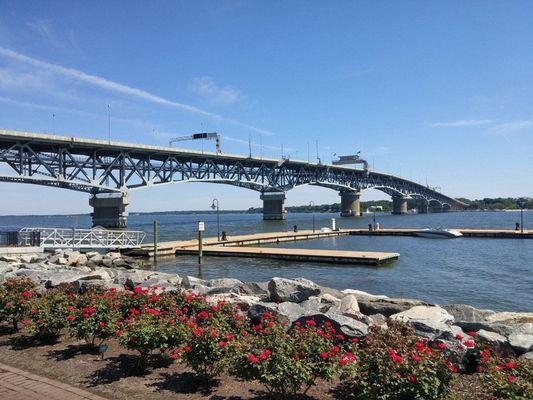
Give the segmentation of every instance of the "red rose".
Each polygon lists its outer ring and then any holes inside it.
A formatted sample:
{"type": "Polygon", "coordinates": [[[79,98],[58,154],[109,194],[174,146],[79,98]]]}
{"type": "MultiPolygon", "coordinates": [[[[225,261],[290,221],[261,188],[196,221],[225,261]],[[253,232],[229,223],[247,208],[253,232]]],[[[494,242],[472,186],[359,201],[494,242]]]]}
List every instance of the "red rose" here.
{"type": "Polygon", "coordinates": [[[253,364],[255,364],[259,361],[257,357],[252,354],[248,354],[250,355],[247,355],[247,359],[253,364]]]}

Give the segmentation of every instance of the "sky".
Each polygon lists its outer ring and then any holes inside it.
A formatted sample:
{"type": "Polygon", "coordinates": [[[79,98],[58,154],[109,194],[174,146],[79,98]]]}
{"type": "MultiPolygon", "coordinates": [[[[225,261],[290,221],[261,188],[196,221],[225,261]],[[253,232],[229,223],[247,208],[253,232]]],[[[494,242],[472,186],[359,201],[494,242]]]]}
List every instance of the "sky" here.
{"type": "MultiPolygon", "coordinates": [[[[471,198],[533,196],[533,3],[529,1],[162,1],[112,1],[101,2],[0,0],[0,128],[104,139],[108,137],[108,110],[111,117],[112,140],[167,146],[170,137],[214,130],[222,135],[222,151],[247,155],[250,139],[253,155],[259,155],[262,142],[265,156],[297,158],[316,160],[316,140],[321,160],[329,163],[334,155],[360,153],[376,171],[391,173],[439,188],[447,195],[471,198]]],[[[214,196],[220,200],[221,209],[245,209],[262,205],[257,192],[225,185],[189,183],[133,191],[129,211],[208,209],[214,196]]],[[[0,214],[90,213],[87,194],[26,184],[0,183],[0,214]]],[[[305,186],[288,191],[287,205],[339,202],[338,193],[330,189],[305,186]]],[[[183,142],[180,146],[214,151],[214,142],[183,142]]],[[[383,193],[372,190],[363,193],[362,200],[388,198],[383,193]]],[[[0,167],[0,174],[9,173],[5,167],[0,167]]]]}

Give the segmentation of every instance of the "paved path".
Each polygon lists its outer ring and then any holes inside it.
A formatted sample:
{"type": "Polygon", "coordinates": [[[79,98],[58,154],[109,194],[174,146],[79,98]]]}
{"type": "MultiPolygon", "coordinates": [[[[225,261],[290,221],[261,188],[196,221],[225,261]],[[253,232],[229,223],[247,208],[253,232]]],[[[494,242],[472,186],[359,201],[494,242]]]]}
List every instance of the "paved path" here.
{"type": "Polygon", "coordinates": [[[36,399],[41,400],[107,400],[101,397],[78,388],[46,378],[35,375],[0,363],[0,399],[5,400],[32,400],[36,399]]]}

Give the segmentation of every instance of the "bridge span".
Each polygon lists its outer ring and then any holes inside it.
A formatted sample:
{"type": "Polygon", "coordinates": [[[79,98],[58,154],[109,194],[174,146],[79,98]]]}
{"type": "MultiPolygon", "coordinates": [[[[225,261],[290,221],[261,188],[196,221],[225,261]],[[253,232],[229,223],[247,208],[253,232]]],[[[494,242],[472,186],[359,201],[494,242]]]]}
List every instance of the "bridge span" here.
{"type": "Polygon", "coordinates": [[[338,191],[341,198],[341,217],[355,217],[360,215],[360,196],[362,191],[373,188],[392,196],[394,214],[407,214],[407,201],[415,198],[419,212],[462,210],[468,205],[428,187],[393,175],[375,172],[368,172],[350,167],[328,165],[296,160],[250,157],[239,155],[174,148],[6,130],[0,130],[0,182],[13,182],[35,184],[80,191],[90,194],[89,204],[93,207],[93,224],[111,228],[121,228],[126,226],[126,207],[129,203],[128,191],[160,185],[183,182],[206,182],[232,185],[258,191],[263,202],[263,219],[283,219],[286,194],[289,189],[304,185],[314,185],[326,187],[338,191]]]}

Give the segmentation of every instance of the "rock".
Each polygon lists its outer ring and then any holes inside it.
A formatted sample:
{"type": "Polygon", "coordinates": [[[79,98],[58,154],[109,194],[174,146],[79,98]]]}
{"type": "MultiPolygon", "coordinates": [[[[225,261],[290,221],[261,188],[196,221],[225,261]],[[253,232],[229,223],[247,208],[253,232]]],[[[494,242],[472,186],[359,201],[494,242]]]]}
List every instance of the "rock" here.
{"type": "Polygon", "coordinates": [[[231,292],[246,295],[266,296],[270,297],[270,294],[268,290],[268,282],[248,282],[235,286],[231,290],[231,292]]]}
{"type": "Polygon", "coordinates": [[[94,255],[89,256],[90,253],[87,253],[88,263],[96,265],[98,265],[102,264],[103,260],[103,256],[97,253],[94,255]]]}
{"type": "Polygon", "coordinates": [[[111,259],[112,266],[116,268],[121,268],[130,269],[130,266],[124,259],[120,258],[113,258],[115,259],[111,259]]]}
{"type": "Polygon", "coordinates": [[[508,325],[512,325],[528,323],[533,323],[533,313],[529,313],[523,312],[525,313],[509,312],[498,312],[487,316],[486,321],[489,323],[498,323],[508,325]]]}
{"type": "Polygon", "coordinates": [[[365,336],[368,332],[368,325],[355,319],[345,316],[332,313],[322,314],[306,315],[301,317],[296,321],[303,325],[309,320],[313,320],[320,325],[327,321],[329,321],[336,330],[349,338],[365,336]]]}
{"type": "Polygon", "coordinates": [[[284,302],[288,301],[298,303],[305,301],[311,296],[317,295],[320,293],[320,289],[312,282],[304,279],[294,280],[276,277],[270,281],[268,287],[272,301],[280,302],[284,302]]]}
{"type": "Polygon", "coordinates": [[[55,263],[55,264],[60,265],[67,265],[68,263],[67,259],[66,259],[63,257],[59,257],[55,263]]]}
{"type": "Polygon", "coordinates": [[[206,285],[209,287],[224,287],[231,288],[235,286],[243,284],[243,282],[237,279],[229,278],[220,278],[218,279],[214,279],[206,281],[206,285]]]}
{"type": "Polygon", "coordinates": [[[340,300],[333,296],[329,294],[321,294],[317,296],[311,296],[306,300],[299,304],[305,311],[307,313],[314,313],[312,314],[321,313],[325,313],[329,311],[332,307],[340,302],[340,300]]]}
{"type": "Polygon", "coordinates": [[[113,265],[113,259],[106,257],[102,259],[102,265],[107,266],[105,267],[111,268],[113,265]]]}
{"type": "Polygon", "coordinates": [[[101,254],[98,252],[94,251],[90,251],[90,252],[85,253],[85,257],[86,255],[87,259],[91,259],[91,258],[99,256],[101,257],[101,254]]]}
{"type": "Polygon", "coordinates": [[[207,287],[207,281],[191,276],[187,276],[183,278],[182,282],[182,286],[187,289],[189,289],[195,286],[196,285],[202,285],[207,287]]]}
{"type": "Polygon", "coordinates": [[[508,355],[512,354],[513,352],[509,343],[506,337],[494,332],[489,331],[481,329],[481,330],[477,331],[476,336],[476,340],[481,343],[486,343],[490,345],[490,347],[497,349],[501,353],[508,355]]]}
{"type": "Polygon", "coordinates": [[[252,323],[258,323],[260,320],[262,315],[266,312],[270,313],[275,315],[277,311],[277,304],[270,302],[261,302],[251,305],[248,311],[248,316],[252,323]]]}
{"type": "Polygon", "coordinates": [[[509,342],[514,351],[518,354],[523,354],[533,350],[533,323],[524,323],[526,324],[521,324],[515,327],[512,332],[508,337],[509,342]]]}
{"type": "Polygon", "coordinates": [[[207,299],[211,304],[216,304],[220,301],[224,301],[235,306],[239,306],[242,311],[247,312],[250,308],[253,305],[260,302],[260,298],[256,296],[248,295],[243,295],[235,293],[226,293],[222,294],[216,294],[211,296],[207,299]]]}
{"type": "Polygon", "coordinates": [[[290,325],[297,320],[303,315],[307,313],[306,312],[303,307],[296,303],[290,302],[284,302],[277,305],[277,307],[275,311],[279,320],[282,322],[286,322],[290,325]]]}
{"type": "Polygon", "coordinates": [[[81,266],[83,266],[87,264],[87,257],[83,254],[81,254],[78,258],[76,265],[81,266]]]}
{"type": "Polygon", "coordinates": [[[356,296],[352,294],[348,294],[343,297],[339,303],[334,306],[330,310],[330,312],[335,312],[335,313],[351,317],[353,318],[357,316],[362,315],[361,314],[356,296]]]}
{"type": "Polygon", "coordinates": [[[452,330],[451,325],[454,321],[454,317],[441,307],[437,306],[416,306],[404,311],[390,316],[391,320],[396,320],[411,324],[414,328],[417,335],[425,337],[431,340],[443,337],[446,338],[452,338],[455,334],[454,330],[452,330]]]}
{"type": "Polygon", "coordinates": [[[25,255],[27,254],[23,255],[22,254],[19,258],[20,261],[24,263],[32,263],[35,258],[34,255],[29,254],[25,255]]]}
{"type": "Polygon", "coordinates": [[[15,256],[9,255],[0,255],[0,261],[6,262],[9,263],[14,263],[19,261],[19,258],[15,256]]]}
{"type": "Polygon", "coordinates": [[[121,253],[117,252],[108,252],[106,255],[106,257],[111,259],[113,260],[118,258],[122,258],[122,257],[121,253]]]}
{"type": "Polygon", "coordinates": [[[370,326],[376,326],[385,327],[387,324],[387,318],[382,314],[375,314],[368,316],[370,326]]]}
{"type": "Polygon", "coordinates": [[[454,317],[456,325],[460,326],[467,330],[476,330],[475,327],[479,325],[475,323],[486,322],[487,317],[495,313],[494,311],[488,310],[480,310],[473,307],[469,305],[463,304],[452,304],[443,306],[444,309],[454,317]]]}
{"type": "Polygon", "coordinates": [[[387,299],[390,298],[384,295],[373,295],[363,291],[351,289],[346,289],[341,292],[345,295],[353,295],[359,300],[372,300],[387,299]]]}
{"type": "Polygon", "coordinates": [[[77,265],[79,259],[81,255],[82,254],[76,251],[72,251],[74,252],[65,253],[66,256],[67,254],[67,263],[69,266],[73,266],[77,265]]]}
{"type": "Polygon", "coordinates": [[[529,360],[533,360],[533,351],[530,351],[526,353],[519,356],[519,358],[529,360]]]}
{"type": "Polygon", "coordinates": [[[362,314],[369,315],[380,313],[388,317],[394,314],[397,314],[416,306],[428,306],[429,304],[418,300],[397,298],[371,299],[360,298],[358,301],[358,305],[362,314]]]}

